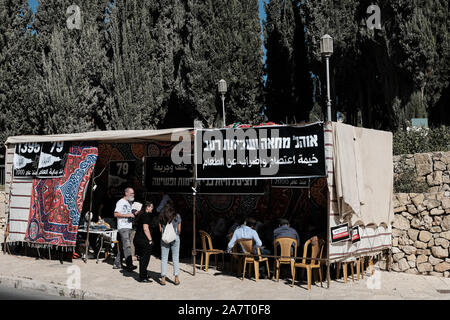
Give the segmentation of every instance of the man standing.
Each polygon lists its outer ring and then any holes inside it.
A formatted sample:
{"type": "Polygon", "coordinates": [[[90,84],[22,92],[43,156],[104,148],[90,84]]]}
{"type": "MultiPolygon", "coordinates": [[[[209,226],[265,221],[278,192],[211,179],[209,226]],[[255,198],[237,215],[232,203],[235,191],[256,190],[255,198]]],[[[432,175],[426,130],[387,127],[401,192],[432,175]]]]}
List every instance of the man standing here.
{"type": "Polygon", "coordinates": [[[126,265],[125,270],[130,271],[134,270],[138,267],[133,265],[132,260],[131,243],[130,236],[132,228],[132,221],[135,216],[132,212],[132,203],[134,200],[134,190],[131,188],[126,188],[124,197],[117,202],[115,210],[114,215],[117,219],[117,224],[118,232],[120,236],[120,248],[118,248],[118,253],[116,257],[113,269],[119,269],[122,267],[121,258],[121,249],[125,258],[126,265]]]}

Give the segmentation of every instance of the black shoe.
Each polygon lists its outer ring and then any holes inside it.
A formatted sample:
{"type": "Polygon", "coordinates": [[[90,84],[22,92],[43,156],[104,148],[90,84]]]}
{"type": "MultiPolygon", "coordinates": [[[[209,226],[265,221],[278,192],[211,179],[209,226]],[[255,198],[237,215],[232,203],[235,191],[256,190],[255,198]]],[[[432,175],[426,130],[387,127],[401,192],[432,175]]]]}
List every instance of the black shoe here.
{"type": "Polygon", "coordinates": [[[142,283],[150,283],[153,281],[151,279],[147,278],[141,279],[143,278],[139,278],[138,281],[142,283]]]}
{"type": "Polygon", "coordinates": [[[113,268],[114,269],[120,269],[123,267],[114,265],[113,268]]]}
{"type": "Polygon", "coordinates": [[[130,272],[135,270],[139,267],[133,265],[131,266],[127,266],[123,268],[124,270],[129,271],[130,271],[130,272]]]}

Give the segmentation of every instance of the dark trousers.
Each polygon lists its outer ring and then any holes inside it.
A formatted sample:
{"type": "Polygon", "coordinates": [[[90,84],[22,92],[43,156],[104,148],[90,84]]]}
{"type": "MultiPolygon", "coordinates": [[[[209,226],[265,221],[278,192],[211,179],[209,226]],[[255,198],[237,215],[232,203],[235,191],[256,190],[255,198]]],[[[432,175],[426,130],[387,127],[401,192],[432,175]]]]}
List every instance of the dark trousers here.
{"type": "Polygon", "coordinates": [[[146,239],[140,239],[135,237],[134,241],[133,242],[135,246],[136,253],[139,257],[139,275],[140,279],[144,279],[148,277],[147,273],[147,269],[149,264],[152,251],[154,245],[150,245],[149,241],[146,239]]]}

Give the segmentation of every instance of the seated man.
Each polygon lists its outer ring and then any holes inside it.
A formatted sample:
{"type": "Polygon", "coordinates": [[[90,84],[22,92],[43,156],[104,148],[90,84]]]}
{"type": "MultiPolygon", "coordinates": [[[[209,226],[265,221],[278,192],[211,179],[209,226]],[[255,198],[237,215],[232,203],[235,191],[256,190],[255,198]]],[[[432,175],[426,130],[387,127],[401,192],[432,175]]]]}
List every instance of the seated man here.
{"type": "MultiPolygon", "coordinates": [[[[290,227],[289,222],[288,220],[284,219],[279,219],[278,223],[279,227],[274,230],[273,235],[273,240],[278,239],[276,238],[288,237],[293,238],[297,240],[297,247],[301,246],[300,245],[300,241],[299,236],[296,230],[290,227]]],[[[291,251],[291,255],[295,254],[294,253],[294,244],[292,244],[291,251]]]]}
{"type": "Polygon", "coordinates": [[[254,230],[256,224],[256,220],[252,218],[248,218],[247,220],[238,227],[235,230],[231,239],[228,244],[227,249],[228,252],[232,252],[231,251],[234,245],[237,240],[246,239],[253,239],[255,244],[253,249],[256,254],[256,248],[262,246],[262,242],[259,237],[258,233],[254,230]]]}
{"type": "MultiPolygon", "coordinates": [[[[237,240],[246,239],[253,239],[254,243],[253,249],[255,254],[257,253],[257,248],[262,246],[262,242],[258,234],[254,229],[256,225],[256,220],[253,218],[248,218],[245,222],[238,227],[234,232],[232,238],[229,242],[226,251],[230,253],[234,245],[237,240]]],[[[260,264],[260,271],[261,277],[265,279],[267,277],[265,268],[265,264],[260,264]]],[[[261,254],[270,254],[267,250],[261,248],[261,254]]]]}

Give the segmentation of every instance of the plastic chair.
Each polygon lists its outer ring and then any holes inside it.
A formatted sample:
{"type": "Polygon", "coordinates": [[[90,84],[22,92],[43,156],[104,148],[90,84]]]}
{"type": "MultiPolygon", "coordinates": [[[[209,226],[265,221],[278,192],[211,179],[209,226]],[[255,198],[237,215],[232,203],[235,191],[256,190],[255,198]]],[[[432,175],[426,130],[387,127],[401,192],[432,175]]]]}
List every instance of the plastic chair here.
{"type": "MultiPolygon", "coordinates": [[[[339,270],[340,272],[340,268],[341,264],[343,268],[344,282],[345,283],[346,283],[348,278],[348,269],[347,267],[349,264],[350,268],[352,277],[352,282],[354,282],[354,271],[353,262],[338,262],[337,264],[336,275],[336,279],[339,279],[340,277],[339,270]]],[[[359,260],[356,261],[357,265],[357,270],[359,273],[359,260]]],[[[358,276],[358,281],[359,279],[359,274],[358,276]]]]}
{"type": "Polygon", "coordinates": [[[253,255],[253,239],[241,239],[236,242],[241,245],[243,250],[245,254],[244,259],[243,274],[242,279],[243,281],[245,277],[246,267],[247,263],[250,263],[249,272],[251,274],[251,268],[253,264],[255,275],[255,281],[259,281],[259,263],[266,262],[266,265],[268,278],[270,278],[270,273],[269,269],[268,258],[261,257],[260,248],[257,248],[257,256],[253,255]]]}
{"type": "MultiPolygon", "coordinates": [[[[308,248],[312,241],[310,238],[304,245],[303,258],[301,263],[295,263],[292,268],[292,275],[293,273],[292,282],[292,287],[294,287],[295,280],[295,276],[296,268],[303,268],[307,270],[307,287],[309,291],[311,288],[312,276],[312,272],[315,268],[319,270],[320,281],[322,287],[322,278],[321,261],[313,260],[306,261],[307,256],[308,248]]],[[[311,254],[310,258],[315,258],[322,259],[323,252],[325,241],[322,239],[318,239],[314,245],[311,245],[311,254]]]]}
{"type": "Polygon", "coordinates": [[[205,256],[205,270],[207,273],[208,269],[210,255],[215,255],[215,265],[217,270],[217,255],[221,254],[222,256],[222,269],[224,265],[224,251],[219,249],[214,249],[212,243],[211,236],[206,232],[202,230],[199,230],[202,242],[202,248],[203,250],[201,254],[201,264],[200,269],[204,268],[203,267],[203,259],[205,256]]]}
{"type": "MultiPolygon", "coordinates": [[[[237,267],[237,272],[239,275],[242,271],[242,261],[243,257],[240,255],[236,255],[232,253],[239,253],[239,251],[237,245],[236,247],[237,243],[236,241],[231,252],[232,252],[231,256],[230,267],[230,271],[232,274],[234,265],[238,266],[237,267]]],[[[227,236],[228,243],[232,238],[233,234],[234,233],[229,233],[227,236]]]]}
{"type": "Polygon", "coordinates": [[[296,239],[288,237],[282,237],[274,240],[274,253],[277,252],[277,248],[279,244],[280,250],[280,257],[275,259],[274,266],[274,276],[276,273],[276,281],[279,282],[279,278],[280,266],[282,264],[289,264],[291,267],[291,275],[293,278],[292,270],[294,269],[293,266],[295,262],[295,259],[297,255],[297,246],[298,244],[296,239]],[[294,256],[291,255],[291,247],[294,242],[294,256]],[[292,258],[282,258],[283,256],[286,257],[288,256],[292,258]]]}

